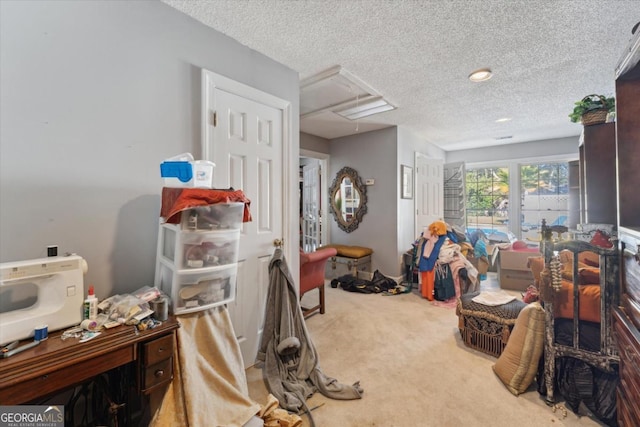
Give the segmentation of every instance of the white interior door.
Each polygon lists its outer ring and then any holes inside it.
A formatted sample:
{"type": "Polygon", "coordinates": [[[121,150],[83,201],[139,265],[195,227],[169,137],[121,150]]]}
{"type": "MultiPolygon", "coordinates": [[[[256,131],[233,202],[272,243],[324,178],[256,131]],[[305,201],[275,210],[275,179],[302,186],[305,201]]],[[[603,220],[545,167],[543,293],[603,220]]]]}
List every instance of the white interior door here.
{"type": "Polygon", "coordinates": [[[311,252],[316,250],[320,242],[320,165],[319,161],[313,161],[303,167],[303,188],[302,195],[303,205],[302,203],[303,213],[302,226],[303,238],[302,247],[305,252],[311,252]]]}
{"type": "Polygon", "coordinates": [[[439,159],[431,159],[421,153],[415,152],[416,179],[416,212],[415,225],[416,235],[422,232],[434,221],[444,219],[443,192],[443,160],[439,159]]]}
{"type": "Polygon", "coordinates": [[[252,222],[244,223],[241,232],[239,247],[236,300],[228,306],[235,332],[241,348],[245,367],[253,366],[262,334],[265,305],[269,282],[268,266],[274,250],[274,240],[283,238],[283,110],[277,106],[282,103],[272,96],[204,70],[203,75],[204,144],[203,151],[204,159],[215,162],[214,187],[241,189],[251,201],[252,222]]]}

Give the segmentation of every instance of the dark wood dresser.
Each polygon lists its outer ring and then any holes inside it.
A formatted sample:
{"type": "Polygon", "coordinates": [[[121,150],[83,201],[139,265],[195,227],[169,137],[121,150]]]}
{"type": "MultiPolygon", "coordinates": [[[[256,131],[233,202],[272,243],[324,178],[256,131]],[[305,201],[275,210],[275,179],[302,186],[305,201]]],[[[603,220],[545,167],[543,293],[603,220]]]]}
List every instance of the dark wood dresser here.
{"type": "Polygon", "coordinates": [[[618,422],[621,427],[640,426],[640,346],[640,192],[638,188],[640,179],[640,29],[637,29],[616,70],[616,137],[618,222],[619,248],[621,252],[621,290],[620,305],[613,313],[614,332],[618,344],[620,356],[620,381],[617,393],[617,414],[618,422]]]}
{"type": "Polygon", "coordinates": [[[98,336],[84,343],[75,338],[62,340],[62,330],[51,333],[47,339],[36,346],[7,358],[0,358],[0,405],[45,404],[65,406],[65,425],[103,425],[96,422],[100,415],[93,408],[108,408],[110,403],[100,397],[120,398],[117,403],[124,403],[122,413],[118,410],[114,417],[125,425],[144,425],[134,420],[146,416],[142,411],[152,413],[161,400],[166,387],[173,379],[173,363],[176,335],[180,323],[172,317],[154,329],[136,332],[134,326],[122,326],[104,331],[98,336]],[[85,397],[92,400],[89,404],[70,404],[75,398],[69,399],[64,390],[80,391],[91,390],[85,397]],[[73,416],[75,406],[92,409],[81,418],[89,421],[80,423],[73,416]],[[95,385],[102,385],[105,378],[105,393],[93,394],[94,390],[104,390],[95,385]]]}
{"type": "Polygon", "coordinates": [[[616,186],[616,145],[615,123],[604,123],[584,127],[584,140],[579,149],[580,200],[581,212],[581,223],[617,224],[617,217],[616,192],[611,190],[616,186]]]}
{"type": "Polygon", "coordinates": [[[620,358],[620,365],[619,369],[620,381],[617,393],[617,402],[618,422],[620,426],[640,426],[640,378],[640,247],[640,235],[636,236],[631,233],[622,232],[620,245],[622,251],[621,306],[615,309],[613,316],[614,331],[618,346],[620,358]]]}

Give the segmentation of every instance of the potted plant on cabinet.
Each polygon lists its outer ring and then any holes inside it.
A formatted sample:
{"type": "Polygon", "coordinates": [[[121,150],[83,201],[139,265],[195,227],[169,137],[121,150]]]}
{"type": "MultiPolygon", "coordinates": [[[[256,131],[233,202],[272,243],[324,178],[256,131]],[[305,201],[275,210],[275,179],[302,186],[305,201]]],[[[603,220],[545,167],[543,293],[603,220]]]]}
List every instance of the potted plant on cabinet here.
{"type": "Polygon", "coordinates": [[[584,97],[583,99],[575,103],[573,111],[569,116],[572,122],[576,123],[580,122],[585,126],[600,124],[605,122],[609,112],[613,112],[615,109],[615,98],[592,94],[584,97]]]}

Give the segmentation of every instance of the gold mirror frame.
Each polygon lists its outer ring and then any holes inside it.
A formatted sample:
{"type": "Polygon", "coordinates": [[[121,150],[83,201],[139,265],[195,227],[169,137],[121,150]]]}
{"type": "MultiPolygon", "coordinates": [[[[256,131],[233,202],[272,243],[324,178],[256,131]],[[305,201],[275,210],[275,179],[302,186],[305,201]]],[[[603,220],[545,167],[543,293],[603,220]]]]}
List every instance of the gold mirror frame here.
{"type": "Polygon", "coordinates": [[[363,184],[361,179],[356,171],[349,167],[343,167],[337,174],[329,190],[330,209],[339,227],[344,231],[349,233],[357,229],[364,215],[367,211],[367,201],[366,188],[363,184]],[[341,190],[345,188],[344,182],[350,185],[352,193],[349,198],[353,200],[359,199],[358,207],[347,207],[347,198],[348,194],[342,194],[341,190]],[[343,203],[345,203],[344,209],[354,209],[346,214],[343,208],[343,203]]]}

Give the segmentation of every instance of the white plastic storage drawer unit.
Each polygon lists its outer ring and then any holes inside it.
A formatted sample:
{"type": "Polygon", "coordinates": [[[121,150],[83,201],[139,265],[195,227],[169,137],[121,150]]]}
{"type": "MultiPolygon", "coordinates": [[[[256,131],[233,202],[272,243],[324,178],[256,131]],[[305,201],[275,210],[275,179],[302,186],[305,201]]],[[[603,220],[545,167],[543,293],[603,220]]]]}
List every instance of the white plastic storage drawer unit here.
{"type": "Polygon", "coordinates": [[[207,309],[234,301],[236,293],[237,264],[240,233],[244,211],[244,203],[221,203],[192,208],[182,211],[180,224],[161,223],[159,229],[155,283],[160,289],[171,297],[173,314],[183,314],[207,309]]]}

